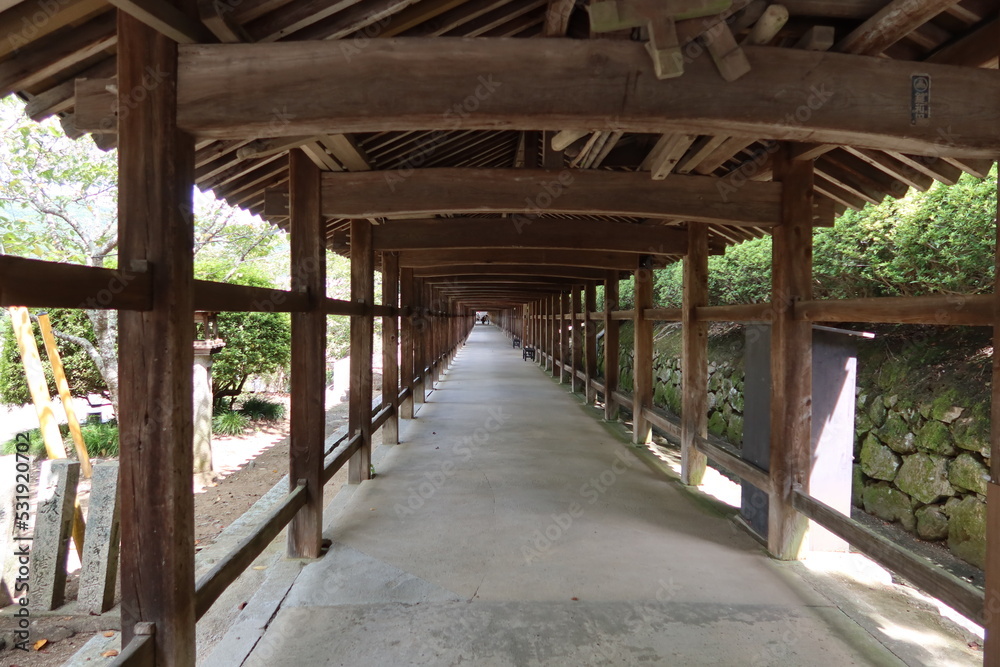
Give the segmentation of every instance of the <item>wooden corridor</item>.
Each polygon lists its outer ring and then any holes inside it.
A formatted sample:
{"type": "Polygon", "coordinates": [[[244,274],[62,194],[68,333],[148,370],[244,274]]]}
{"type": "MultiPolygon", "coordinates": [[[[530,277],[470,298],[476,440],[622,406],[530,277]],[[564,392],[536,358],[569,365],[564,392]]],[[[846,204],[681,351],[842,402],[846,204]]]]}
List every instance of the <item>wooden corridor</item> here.
{"type": "Polygon", "coordinates": [[[855,665],[904,664],[796,574],[802,570],[777,562],[719,511],[645,465],[630,449],[625,431],[587,415],[579,400],[523,359],[497,327],[477,326],[441,383],[411,421],[401,422],[400,445],[384,448],[373,480],[345,488],[328,510],[324,535],[334,540],[330,553],[303,568],[272,622],[247,661],[229,662],[231,656],[209,655],[205,665],[445,665],[616,665],[627,664],[726,665],[816,664],[855,665]]]}

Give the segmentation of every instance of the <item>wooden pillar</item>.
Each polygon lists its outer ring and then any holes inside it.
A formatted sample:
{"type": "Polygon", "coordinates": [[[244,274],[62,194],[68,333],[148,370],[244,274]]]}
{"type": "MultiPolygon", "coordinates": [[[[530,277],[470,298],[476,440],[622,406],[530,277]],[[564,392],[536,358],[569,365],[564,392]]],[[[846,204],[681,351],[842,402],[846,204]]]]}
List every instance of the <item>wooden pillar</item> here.
{"type": "Polygon", "coordinates": [[[414,313],[412,321],[414,377],[419,378],[413,384],[413,400],[415,405],[421,405],[425,403],[427,382],[424,370],[426,365],[426,335],[429,317],[425,306],[423,281],[419,279],[414,279],[413,286],[413,295],[414,313]]]}
{"type": "Polygon", "coordinates": [[[400,320],[400,365],[399,370],[402,387],[410,389],[410,394],[399,406],[400,417],[404,419],[412,419],[414,415],[414,345],[413,316],[411,310],[414,304],[413,273],[413,268],[400,268],[400,307],[407,310],[400,320]]]}
{"type": "Polygon", "coordinates": [[[572,359],[569,349],[569,333],[568,329],[570,320],[569,316],[570,304],[569,293],[561,293],[559,296],[559,319],[558,323],[559,329],[559,359],[561,363],[559,377],[559,384],[565,384],[571,377],[569,370],[572,359]]]}
{"type": "Polygon", "coordinates": [[[768,548],[774,557],[785,560],[798,558],[802,550],[808,521],[791,507],[792,485],[799,484],[807,488],[811,440],[812,337],[810,322],[794,319],[794,303],[811,298],[813,192],[813,165],[811,161],[791,159],[789,146],[785,145],[775,155],[775,178],[782,182],[781,224],[774,228],[772,246],[772,302],[771,365],[772,388],[771,399],[770,475],[773,488],[769,501],[768,548]]]}
{"type": "MultiPolygon", "coordinates": [[[[382,396],[383,406],[391,402],[395,408],[392,414],[382,427],[382,444],[398,444],[399,416],[399,323],[398,314],[382,317],[382,341],[383,357],[382,396]]],[[[394,308],[398,308],[399,280],[399,255],[395,252],[382,252],[382,276],[382,305],[394,308]]]]}
{"type": "MultiPolygon", "coordinates": [[[[354,484],[370,479],[371,451],[373,320],[373,313],[369,310],[363,314],[351,316],[351,323],[349,430],[351,435],[361,433],[363,446],[349,460],[348,482],[354,484]]],[[[371,222],[364,219],[352,219],[351,224],[351,300],[368,308],[374,305],[374,256],[372,242],[371,222]]]]}
{"type": "Polygon", "coordinates": [[[612,319],[612,312],[618,308],[619,294],[619,278],[617,270],[610,270],[604,281],[604,310],[605,326],[604,347],[605,421],[618,421],[618,406],[612,394],[619,389],[619,339],[620,321],[612,319]]]}
{"type": "Polygon", "coordinates": [[[584,337],[579,316],[581,309],[581,289],[575,285],[570,292],[570,305],[572,334],[570,356],[570,364],[571,388],[574,393],[586,390],[577,372],[582,366],[583,341],[584,337]]]}
{"type": "Polygon", "coordinates": [[[594,405],[598,393],[592,383],[596,379],[597,357],[596,346],[597,326],[592,314],[596,309],[596,285],[592,282],[588,282],[585,286],[584,308],[585,316],[584,320],[585,326],[585,370],[586,376],[585,383],[586,401],[588,405],[594,405]]]}
{"type": "Polygon", "coordinates": [[[553,378],[560,377],[557,363],[559,339],[558,331],[559,315],[559,310],[561,306],[561,296],[557,294],[550,297],[549,310],[549,325],[550,371],[553,378]]]}
{"type": "Polygon", "coordinates": [[[653,279],[652,268],[641,267],[634,272],[634,355],[633,370],[634,374],[633,397],[633,442],[639,444],[650,443],[652,432],[650,422],[642,415],[643,409],[652,406],[653,389],[652,378],[653,329],[652,322],[645,318],[644,310],[652,307],[653,279]]]}
{"type": "Polygon", "coordinates": [[[119,312],[119,378],[120,477],[122,486],[121,535],[122,645],[131,642],[137,622],[155,623],[155,665],[177,667],[195,665],[193,446],[193,329],[192,322],[194,141],[176,126],[177,44],[122,11],[117,18],[118,107],[130,111],[120,117],[118,126],[119,164],[119,266],[126,271],[151,271],[151,310],[119,312]],[[156,86],[148,86],[148,71],[155,71],[162,81],[156,86]]]}
{"type": "Polygon", "coordinates": [[[323,500],[322,477],[324,458],[325,416],[326,316],[321,302],[325,295],[325,232],[320,207],[320,171],[303,151],[297,149],[289,152],[291,290],[313,294],[313,310],[291,314],[290,472],[289,477],[291,489],[303,478],[307,484],[307,502],[291,522],[287,535],[287,550],[290,557],[316,558],[320,556],[323,500]]]}
{"type": "Polygon", "coordinates": [[[708,459],[696,449],[696,437],[707,437],[708,356],[707,339],[707,322],[697,321],[696,308],[708,305],[708,230],[705,224],[691,222],[688,226],[688,253],[683,262],[682,347],[682,398],[681,475],[682,483],[694,486],[701,485],[708,459]]]}
{"type": "MultiPolygon", "coordinates": [[[[1000,667],[1000,482],[1000,412],[1000,354],[994,352],[992,362],[991,408],[991,441],[990,480],[987,485],[987,536],[985,598],[984,602],[985,630],[984,664],[988,667],[1000,667]]],[[[1000,272],[996,271],[994,282],[995,316],[993,333],[994,350],[1000,350],[1000,296],[1000,272]]],[[[997,207],[997,240],[995,256],[995,267],[1000,271],[1000,206],[997,207]]],[[[1000,203],[1000,183],[998,183],[997,202],[1000,203]]]]}

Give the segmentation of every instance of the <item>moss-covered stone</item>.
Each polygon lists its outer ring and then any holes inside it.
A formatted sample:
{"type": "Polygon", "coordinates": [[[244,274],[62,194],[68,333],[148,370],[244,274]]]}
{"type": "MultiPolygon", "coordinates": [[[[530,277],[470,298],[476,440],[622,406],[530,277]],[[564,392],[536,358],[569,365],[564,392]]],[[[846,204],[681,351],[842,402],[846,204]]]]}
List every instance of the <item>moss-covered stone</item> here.
{"type": "Polygon", "coordinates": [[[718,397],[715,391],[709,391],[707,394],[707,410],[711,410],[722,407],[718,403],[718,397]]]}
{"type": "Polygon", "coordinates": [[[744,410],[744,396],[742,390],[742,383],[733,387],[730,393],[730,398],[729,400],[735,411],[742,413],[744,410]]]}
{"type": "Polygon", "coordinates": [[[947,425],[939,421],[927,421],[915,434],[914,444],[918,450],[949,456],[954,455],[956,451],[952,439],[951,432],[947,425]]]}
{"type": "Polygon", "coordinates": [[[938,540],[942,540],[948,537],[949,527],[949,520],[941,505],[926,505],[915,511],[917,533],[921,538],[934,541],[938,540]]]}
{"type": "Polygon", "coordinates": [[[729,418],[726,433],[726,437],[729,442],[738,445],[742,444],[744,419],[740,415],[732,414],[729,418]]]}
{"type": "Polygon", "coordinates": [[[865,412],[873,427],[880,427],[884,425],[888,412],[883,401],[879,400],[873,400],[865,412]]]}
{"type": "Polygon", "coordinates": [[[726,423],[720,412],[714,412],[708,420],[708,431],[713,434],[721,437],[725,434],[727,427],[726,423]]]}
{"type": "Polygon", "coordinates": [[[955,405],[957,395],[953,390],[939,394],[932,403],[930,418],[936,420],[949,424],[961,417],[965,408],[955,405]]]}
{"type": "Polygon", "coordinates": [[[865,487],[863,494],[864,510],[886,521],[899,521],[908,530],[914,530],[916,521],[912,508],[912,503],[910,498],[907,494],[885,482],[879,482],[865,487]]]}
{"type": "Polygon", "coordinates": [[[874,436],[870,435],[864,440],[860,454],[860,461],[863,472],[870,478],[887,481],[893,481],[901,464],[900,457],[889,448],[880,442],[874,436]]]}
{"type": "Polygon", "coordinates": [[[951,431],[953,442],[958,448],[979,453],[984,456],[989,455],[990,451],[988,424],[988,420],[980,420],[973,417],[962,417],[954,422],[951,426],[951,431]]]}
{"type": "Polygon", "coordinates": [[[665,394],[666,407],[675,413],[679,415],[681,414],[681,390],[676,385],[668,384],[665,387],[664,395],[665,394]]]}
{"type": "Polygon", "coordinates": [[[950,462],[948,478],[950,483],[957,488],[973,492],[985,496],[989,477],[989,471],[979,458],[967,452],[963,452],[950,462]]]}
{"type": "Polygon", "coordinates": [[[863,496],[865,480],[866,479],[860,465],[856,464],[852,466],[852,505],[859,508],[863,507],[863,496]]]}
{"type": "Polygon", "coordinates": [[[896,452],[902,454],[908,454],[916,452],[915,440],[915,436],[911,431],[909,426],[898,414],[892,413],[887,418],[884,425],[877,433],[879,439],[891,449],[896,452]]]}
{"type": "Polygon", "coordinates": [[[986,505],[974,496],[966,496],[956,503],[949,503],[948,508],[950,512],[949,520],[948,545],[953,554],[981,568],[985,566],[986,536],[986,505]]]}
{"type": "Polygon", "coordinates": [[[924,453],[917,453],[905,457],[902,464],[897,473],[894,482],[897,487],[920,502],[926,504],[933,503],[943,497],[949,497],[955,495],[955,490],[948,480],[948,458],[924,453]]]}

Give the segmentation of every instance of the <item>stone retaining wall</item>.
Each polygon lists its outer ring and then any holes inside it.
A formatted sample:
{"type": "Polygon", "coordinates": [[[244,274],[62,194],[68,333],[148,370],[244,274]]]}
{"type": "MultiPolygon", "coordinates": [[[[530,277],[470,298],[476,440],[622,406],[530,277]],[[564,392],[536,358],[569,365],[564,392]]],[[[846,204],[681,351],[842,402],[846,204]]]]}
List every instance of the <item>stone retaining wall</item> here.
{"type": "MultiPolygon", "coordinates": [[[[989,465],[989,424],[980,405],[973,416],[973,410],[942,397],[932,402],[916,404],[873,388],[858,387],[852,503],[885,521],[896,522],[926,541],[944,541],[955,555],[979,567],[984,566],[986,513],[985,496],[989,465]]],[[[742,446],[744,372],[741,359],[709,363],[709,431],[738,447],[742,446]]],[[[665,355],[654,356],[654,403],[680,416],[681,408],[681,359],[665,355]]],[[[621,389],[631,392],[633,376],[631,355],[621,355],[621,389]]]]}

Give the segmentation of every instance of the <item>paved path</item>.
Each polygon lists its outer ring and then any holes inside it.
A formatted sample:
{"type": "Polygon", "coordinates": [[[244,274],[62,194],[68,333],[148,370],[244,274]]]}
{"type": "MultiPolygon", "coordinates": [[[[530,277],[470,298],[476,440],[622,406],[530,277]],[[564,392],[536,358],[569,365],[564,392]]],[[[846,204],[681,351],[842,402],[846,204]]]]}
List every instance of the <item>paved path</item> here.
{"type": "Polygon", "coordinates": [[[335,545],[324,558],[303,568],[246,664],[255,666],[380,665],[902,665],[889,651],[786,568],[778,567],[758,545],[711,506],[642,464],[614,430],[586,413],[576,398],[521,356],[495,327],[477,327],[448,374],[414,421],[401,423],[402,445],[391,448],[377,465],[377,478],[352,489],[326,530],[335,545]]]}

